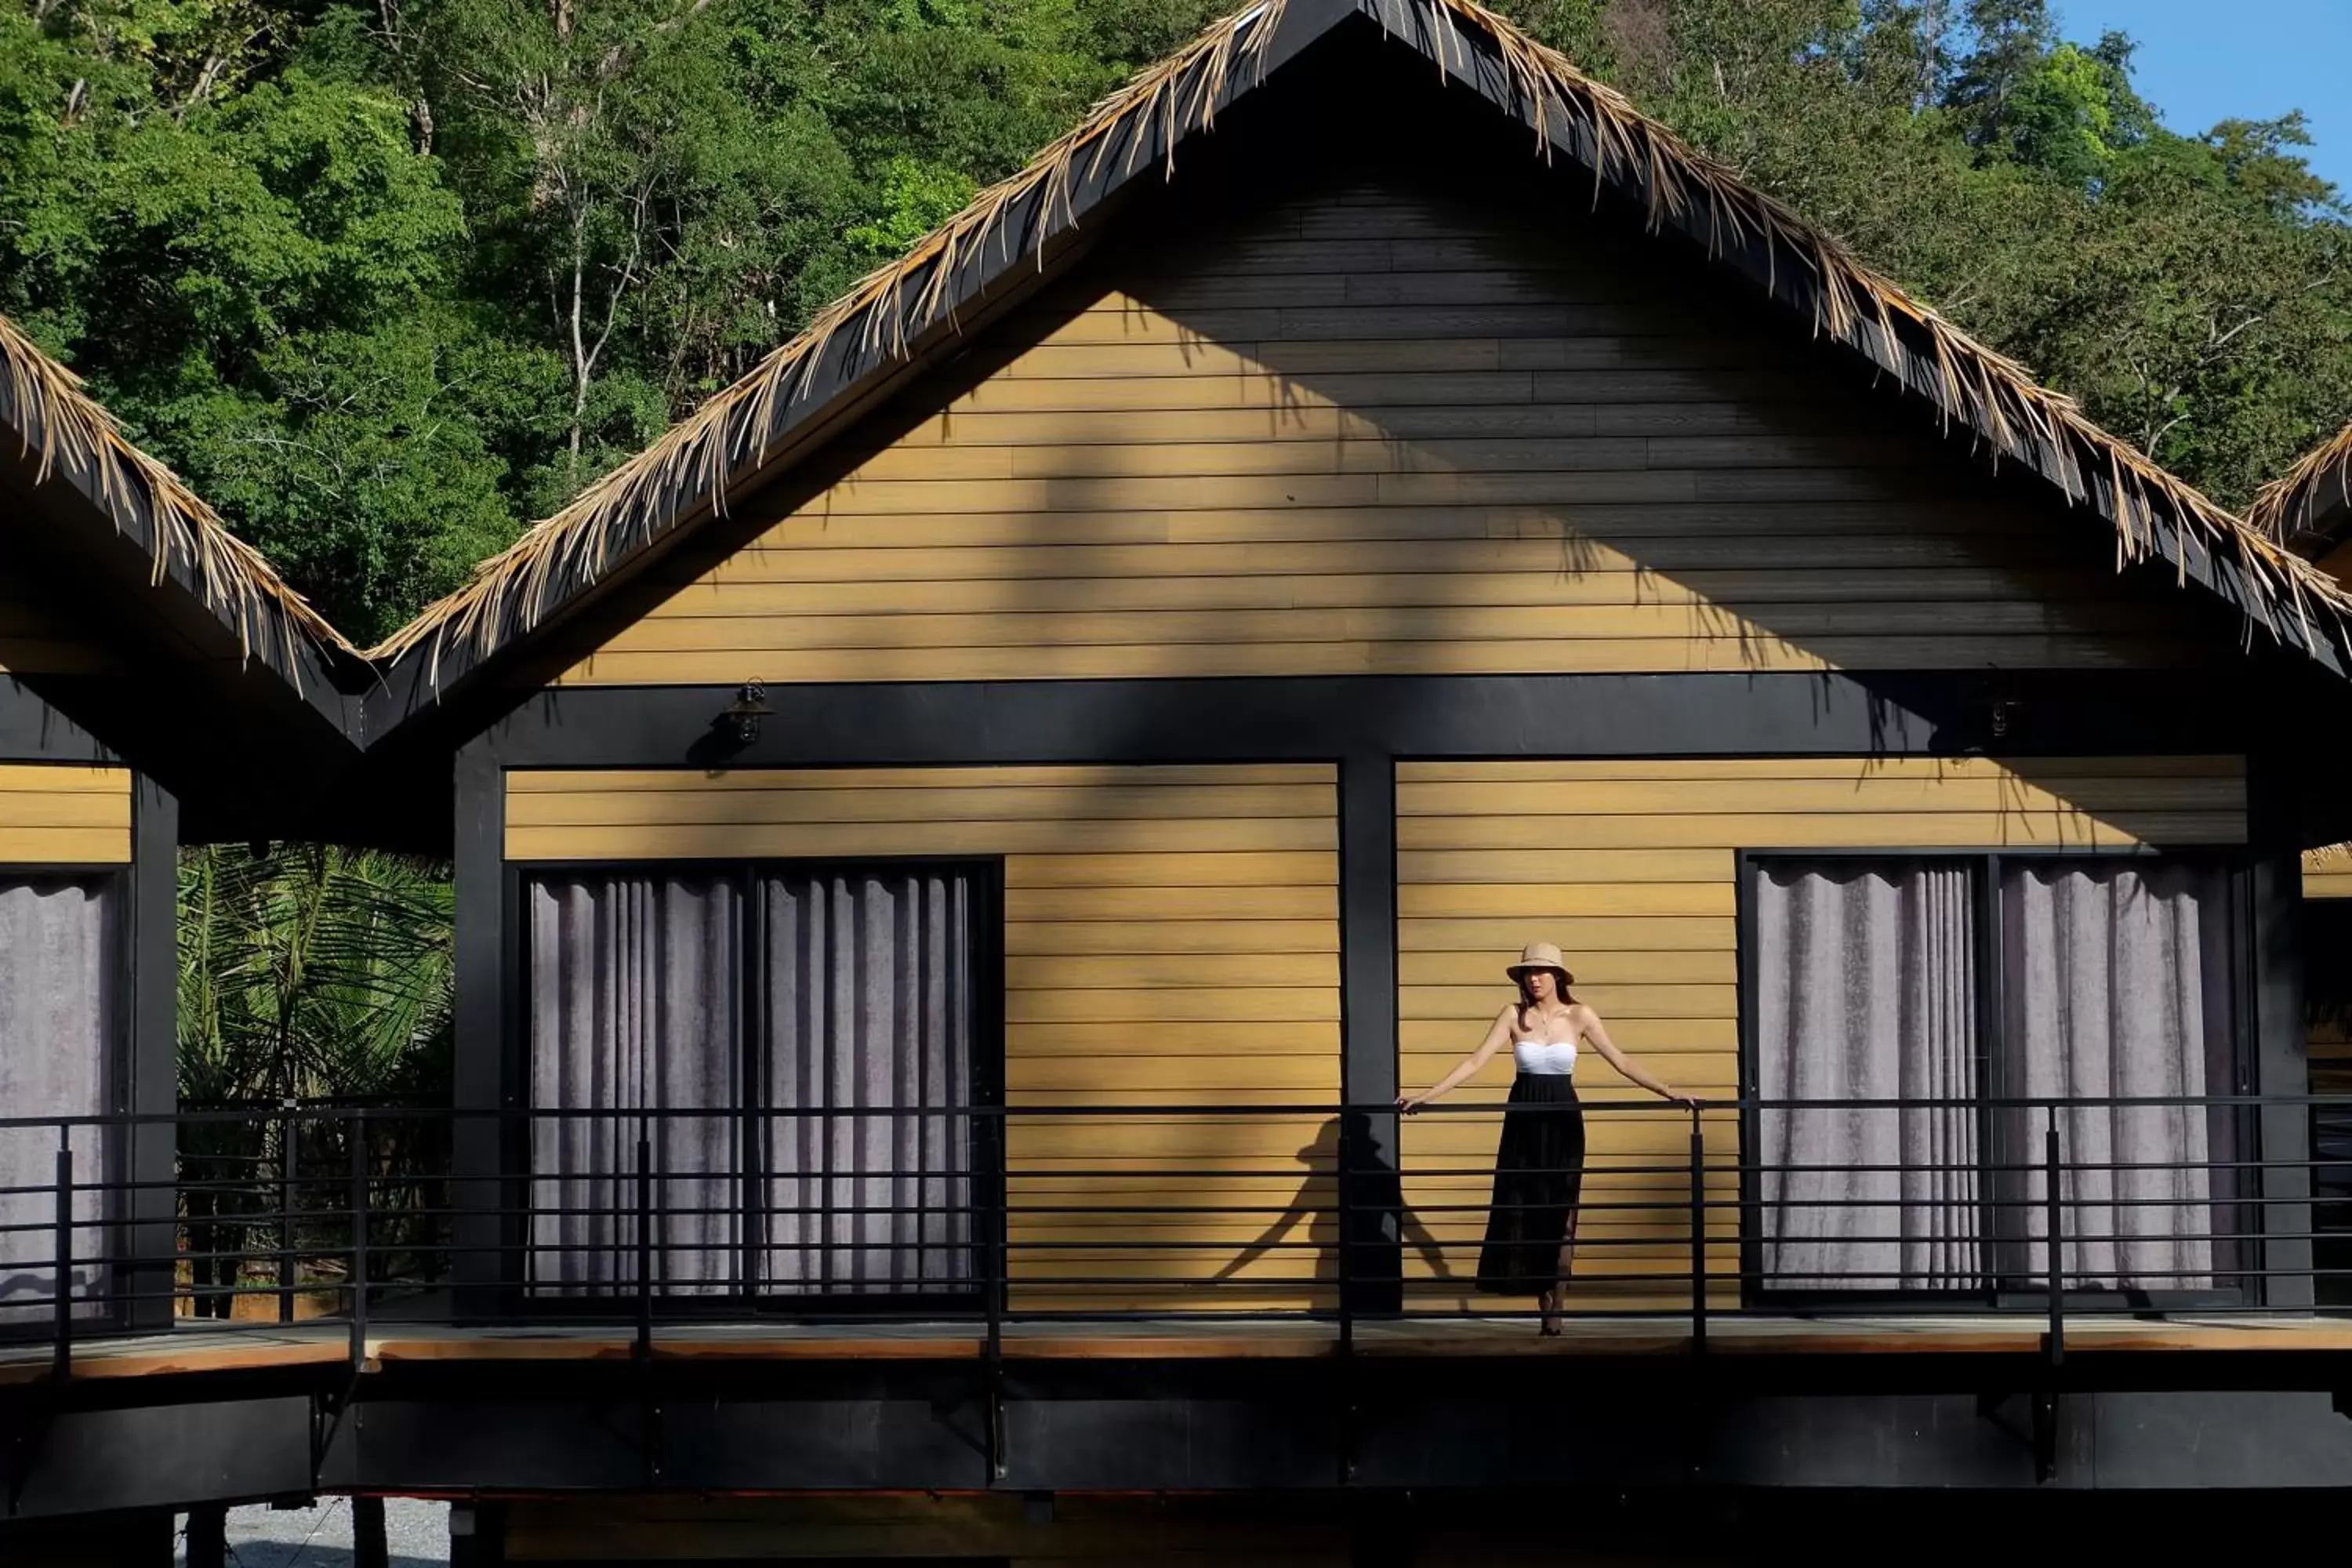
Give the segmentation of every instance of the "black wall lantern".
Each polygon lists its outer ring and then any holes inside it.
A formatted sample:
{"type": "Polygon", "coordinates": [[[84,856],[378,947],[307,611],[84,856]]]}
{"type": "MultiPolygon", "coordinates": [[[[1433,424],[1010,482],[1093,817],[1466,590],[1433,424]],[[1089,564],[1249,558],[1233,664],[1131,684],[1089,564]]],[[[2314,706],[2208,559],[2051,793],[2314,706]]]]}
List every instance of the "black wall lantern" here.
{"type": "Polygon", "coordinates": [[[737,745],[747,746],[758,742],[762,721],[772,710],[765,700],[764,683],[754,679],[743,684],[735,699],[722,712],[722,718],[737,745]]]}

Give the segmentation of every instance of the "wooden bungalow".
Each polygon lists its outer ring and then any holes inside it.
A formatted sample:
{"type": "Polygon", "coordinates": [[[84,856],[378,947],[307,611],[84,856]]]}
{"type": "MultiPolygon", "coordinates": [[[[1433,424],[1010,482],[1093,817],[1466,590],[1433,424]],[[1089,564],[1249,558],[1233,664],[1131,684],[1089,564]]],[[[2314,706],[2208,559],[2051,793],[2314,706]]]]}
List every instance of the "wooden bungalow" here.
{"type": "Polygon", "coordinates": [[[92,1226],[76,1237],[72,1285],[81,1326],[170,1321],[173,1148],[169,1126],[24,1125],[23,1119],[168,1114],[175,1104],[175,856],[182,842],[290,837],[319,818],[310,804],[358,759],[346,728],[358,715],[337,685],[364,672],[352,649],[165,468],[125,440],[115,421],[14,324],[0,318],[0,1118],[21,1121],[0,1133],[0,1332],[47,1329],[56,1276],[49,1216],[61,1143],[71,1153],[74,1185],[116,1184],[75,1194],[71,1207],[92,1226]]]}
{"type": "MultiPolygon", "coordinates": [[[[389,641],[355,723],[379,782],[453,767],[458,954],[453,1302],[270,1352],[329,1362],[297,1437],[260,1405],[216,1415],[222,1452],[299,1451],[307,1483],[480,1497],[467,1537],[541,1562],[606,1553],[1109,1555],[1244,1537],[1120,1515],[1139,1494],[1556,1488],[1565,1450],[1588,1486],[2193,1484],[2352,1481],[2352,1433],[2328,1405],[2352,1347],[2315,1305],[2299,857],[2352,834],[2347,805],[2305,785],[2352,674],[2352,593],[2095,425],[1810,225],[1471,0],[1272,0],[1217,23],[389,641]],[[1557,942],[1619,1047],[1705,1107],[1669,1106],[1580,1066],[1591,1128],[1570,1335],[1538,1342],[1524,1301],[1477,1284],[1505,1064],[1413,1119],[1388,1109],[1473,1047],[1510,994],[1503,967],[1530,941],[1557,942]],[[2290,1405],[2099,1406],[2095,1445],[2054,1414],[2068,1398],[2260,1386],[2290,1405]]],[[[1292,1561],[1349,1547],[1300,1511],[1246,1544],[1292,1561]]]]}
{"type": "Polygon", "coordinates": [[[2340,583],[2352,581],[2352,424],[2305,454],[2288,472],[2263,488],[2248,511],[2248,523],[2275,542],[2309,559],[2340,583]]]}
{"type": "MultiPolygon", "coordinates": [[[[1343,1142],[1402,1178],[1406,1299],[1492,1306],[1469,1281],[1496,1130],[1487,1117],[1336,1120],[1431,1080],[1478,1039],[1522,942],[1557,940],[1621,1044],[1677,1086],[1714,1098],[1916,1085],[1891,1059],[1842,1079],[1786,1013],[1787,899],[1944,878],[1963,904],[1944,972],[1975,1018],[1948,1084],[1967,1097],[2159,1084],[2190,1096],[2304,1087],[2304,1047],[2269,931],[2311,837],[2279,700],[2342,701],[2352,595],[2131,450],[1803,222],[1494,16],[1453,0],[1357,6],[1297,0],[1236,15],[1150,74],[390,642],[387,700],[458,749],[463,1096],[478,1109],[625,1111],[649,1102],[806,1119],[918,1093],[1005,1105],[1000,1146],[950,1173],[1003,1195],[1014,1310],[1328,1305],[1340,1274],[1336,1231],[1265,1219],[1322,1205],[1343,1142]],[[2205,945],[2207,1054],[2115,1068],[2014,1054],[2050,1022],[2018,974],[2053,908],[2158,888],[2205,945]],[[952,1000],[874,1014],[819,964],[838,920],[900,922],[865,957],[905,992],[944,963],[952,1000]],[[692,928],[693,1024],[623,984],[692,928]]],[[[698,1289],[821,1299],[936,1265],[865,1236],[845,1254],[811,1243],[788,1215],[805,1159],[729,1134],[655,1154],[734,1213],[681,1268],[698,1289]]],[[[1582,1289],[1630,1310],[1686,1299],[1684,1121],[1597,1077],[1582,1289]]],[[[1711,1289],[1728,1307],[1767,1288],[1736,1200],[1776,1121],[1706,1117],[1711,1289]]],[[[619,1178],[625,1148],[529,1154],[575,1197],[619,1178]]],[[[1946,1287],[1997,1294],[1990,1236],[1946,1287]]]]}

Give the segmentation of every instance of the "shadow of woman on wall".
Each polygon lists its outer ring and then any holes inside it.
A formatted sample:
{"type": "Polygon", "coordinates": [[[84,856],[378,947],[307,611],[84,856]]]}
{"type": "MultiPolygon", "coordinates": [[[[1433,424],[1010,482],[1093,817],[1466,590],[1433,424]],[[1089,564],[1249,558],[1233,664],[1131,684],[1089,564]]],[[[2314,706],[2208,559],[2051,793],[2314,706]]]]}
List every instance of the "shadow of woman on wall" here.
{"type": "Polygon", "coordinates": [[[1395,1215],[1398,1234],[1419,1252],[1436,1279],[1453,1279],[1441,1242],[1404,1202],[1400,1175],[1391,1163],[1365,1153],[1374,1148],[1369,1117],[1358,1111],[1346,1114],[1349,1136],[1342,1139],[1342,1116],[1328,1117],[1293,1157],[1308,1173],[1281,1214],[1212,1277],[1215,1280],[1230,1279],[1278,1247],[1302,1253],[1312,1260],[1315,1284],[1327,1283],[1326,1258],[1339,1258],[1343,1239],[1340,1182],[1347,1182],[1350,1261],[1329,1271],[1359,1285],[1382,1285],[1393,1291],[1398,1282],[1397,1268],[1380,1243],[1385,1239],[1384,1219],[1395,1215]],[[1302,1224],[1307,1226],[1303,1248],[1283,1247],[1302,1224]],[[1355,1151],[1355,1168],[1342,1169],[1343,1151],[1355,1151]]]}

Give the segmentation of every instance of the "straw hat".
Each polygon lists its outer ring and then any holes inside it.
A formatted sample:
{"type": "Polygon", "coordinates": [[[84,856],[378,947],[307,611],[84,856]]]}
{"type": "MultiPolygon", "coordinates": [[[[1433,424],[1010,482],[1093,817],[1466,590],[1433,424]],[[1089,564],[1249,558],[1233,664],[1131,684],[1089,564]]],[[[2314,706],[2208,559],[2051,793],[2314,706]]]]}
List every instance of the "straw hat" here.
{"type": "Polygon", "coordinates": [[[1507,967],[1507,973],[1516,983],[1525,972],[1541,969],[1555,970],[1567,984],[1573,984],[1573,977],[1566,965],[1560,950],[1555,943],[1538,942],[1526,946],[1519,961],[1507,967]]]}

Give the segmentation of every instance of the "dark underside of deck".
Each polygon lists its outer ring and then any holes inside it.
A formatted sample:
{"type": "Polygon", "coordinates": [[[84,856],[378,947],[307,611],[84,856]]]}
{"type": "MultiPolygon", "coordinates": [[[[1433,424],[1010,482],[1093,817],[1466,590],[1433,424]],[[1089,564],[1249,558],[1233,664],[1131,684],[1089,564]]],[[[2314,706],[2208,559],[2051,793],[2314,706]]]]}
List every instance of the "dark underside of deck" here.
{"type": "Polygon", "coordinates": [[[375,1326],[355,1348],[347,1323],[223,1327],[79,1343],[62,1384],[45,1349],[0,1352],[0,1426],[8,1430],[10,1518],[352,1490],[513,1497],[588,1492],[1028,1492],[1411,1491],[1562,1485],[1559,1454],[1577,1455],[1573,1484],[1607,1489],[1820,1487],[2048,1489],[2352,1487],[2352,1321],[2315,1318],[2072,1318],[2055,1357],[2033,1319],[1953,1316],[1822,1320],[1741,1316],[1711,1324],[1702,1348],[1683,1319],[1577,1320],[1546,1341],[1527,1321],[1357,1322],[1345,1342],[1331,1324],[1157,1322],[1008,1326],[995,1350],[969,1324],[661,1324],[642,1343],[629,1325],[375,1326]]]}

